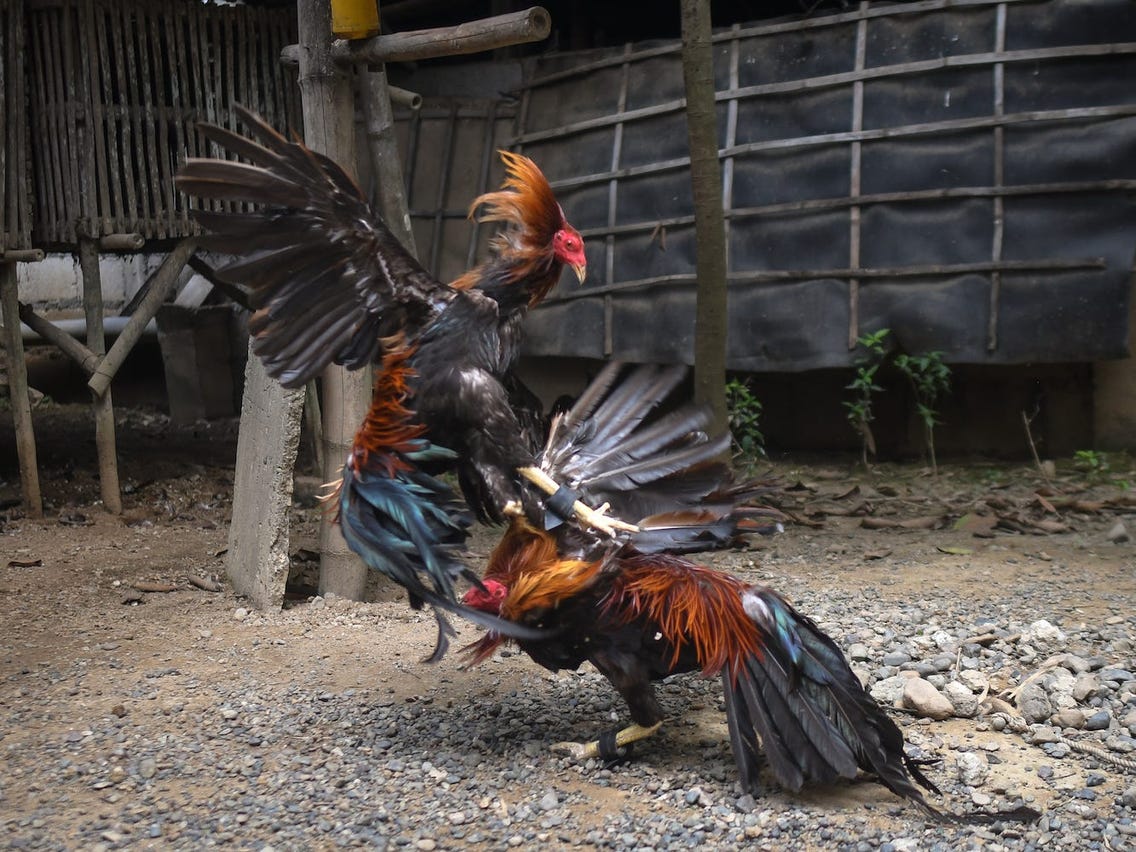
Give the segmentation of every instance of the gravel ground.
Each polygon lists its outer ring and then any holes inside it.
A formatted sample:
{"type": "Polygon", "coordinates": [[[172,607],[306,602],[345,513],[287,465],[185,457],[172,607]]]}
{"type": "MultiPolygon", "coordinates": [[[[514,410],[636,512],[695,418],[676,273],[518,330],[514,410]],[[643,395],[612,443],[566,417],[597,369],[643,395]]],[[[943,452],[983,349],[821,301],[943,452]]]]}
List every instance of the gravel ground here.
{"type": "MultiPolygon", "coordinates": [[[[797,526],[751,550],[715,555],[713,563],[779,589],[837,638],[876,697],[893,710],[915,754],[937,760],[927,771],[943,792],[931,802],[958,814],[1029,804],[1043,813],[1035,824],[936,823],[870,780],[789,794],[773,786],[755,798],[738,792],[717,681],[683,676],[659,688],[671,721],[626,764],[610,766],[553,755],[547,746],[563,739],[585,739],[626,719],[621,702],[596,672],[550,675],[509,651],[468,672],[454,653],[436,667],[418,662],[433,648],[433,619],[408,611],[404,603],[307,599],[279,613],[250,612],[228,591],[212,594],[187,586],[185,576],[218,570],[225,537],[227,470],[208,466],[138,489],[124,525],[87,504],[59,502],[46,522],[8,518],[0,538],[0,601],[5,629],[0,637],[0,845],[15,849],[326,849],[342,847],[433,849],[585,848],[652,849],[710,848],[892,850],[1136,848],[1136,617],[1132,544],[1108,540],[1121,513],[1062,513],[1067,530],[1045,537],[993,532],[982,538],[950,529],[864,529],[858,516],[829,515],[820,529],[797,526]],[[130,593],[139,580],[169,582],[174,592],[130,593]]],[[[936,484],[897,468],[894,487],[925,512],[925,494],[955,492],[970,507],[988,488],[957,471],[936,484]]],[[[1006,481],[1026,500],[1037,484],[1011,470],[1006,481]]],[[[312,534],[314,512],[298,508],[298,535],[312,534]]]]}

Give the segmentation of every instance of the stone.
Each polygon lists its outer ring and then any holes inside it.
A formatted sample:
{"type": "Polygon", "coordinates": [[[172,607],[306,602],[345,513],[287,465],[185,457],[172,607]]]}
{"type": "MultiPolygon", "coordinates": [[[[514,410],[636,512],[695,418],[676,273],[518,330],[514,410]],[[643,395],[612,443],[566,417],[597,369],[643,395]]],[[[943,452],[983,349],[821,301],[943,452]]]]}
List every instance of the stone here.
{"type": "Polygon", "coordinates": [[[989,765],[985,757],[974,752],[961,752],[955,759],[957,773],[960,781],[965,785],[972,787],[977,787],[983,785],[989,777],[990,773],[989,765]]]}
{"type": "Polygon", "coordinates": [[[1118,520],[1109,530],[1106,536],[1108,541],[1118,544],[1128,542],[1130,539],[1129,531],[1123,521],[1118,520]]]}
{"type": "Polygon", "coordinates": [[[1067,637],[1060,629],[1046,620],[1042,619],[1032,623],[1022,630],[1021,641],[1032,645],[1039,649],[1055,649],[1065,644],[1067,637]]]}
{"type": "Polygon", "coordinates": [[[954,709],[954,715],[963,718],[972,718],[977,715],[979,707],[978,698],[966,685],[958,681],[950,681],[941,689],[951,703],[954,709]]]}
{"type": "Polygon", "coordinates": [[[903,705],[924,717],[939,720],[951,717],[954,713],[954,707],[949,699],[927,681],[921,678],[915,677],[907,680],[903,690],[902,697],[903,705]]]}
{"type": "Polygon", "coordinates": [[[1085,719],[1084,728],[1091,731],[1098,731],[1108,729],[1111,723],[1111,716],[1107,710],[1102,710],[1092,714],[1085,719]]]}
{"type": "Polygon", "coordinates": [[[902,699],[906,685],[910,678],[895,675],[876,682],[870,689],[871,696],[879,703],[886,706],[896,706],[902,699]]]}
{"type": "Polygon", "coordinates": [[[1055,713],[1050,720],[1053,724],[1063,728],[1070,728],[1079,729],[1085,726],[1085,716],[1084,712],[1076,708],[1065,708],[1055,713]]]}
{"type": "Polygon", "coordinates": [[[1085,672],[1077,675],[1074,682],[1071,693],[1073,698],[1077,701],[1082,703],[1086,701],[1098,692],[1100,688],[1100,682],[1098,676],[1091,673],[1085,672]]]}
{"type": "Polygon", "coordinates": [[[1018,702],[1020,712],[1027,722],[1040,722],[1048,720],[1055,710],[1050,701],[1048,693],[1043,684],[1035,680],[1025,684],[1019,693],[1018,702]]]}
{"type": "Polygon", "coordinates": [[[911,661],[911,656],[903,651],[891,651],[883,656],[882,661],[883,665],[888,666],[897,667],[902,665],[911,661]]]}

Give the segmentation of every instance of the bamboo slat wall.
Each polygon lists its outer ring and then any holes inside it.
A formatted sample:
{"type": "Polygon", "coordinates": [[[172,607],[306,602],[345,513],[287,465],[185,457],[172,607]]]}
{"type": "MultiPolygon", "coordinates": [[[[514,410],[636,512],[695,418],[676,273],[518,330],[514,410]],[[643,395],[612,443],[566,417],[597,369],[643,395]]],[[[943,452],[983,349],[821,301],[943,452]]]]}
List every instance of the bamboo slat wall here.
{"type": "Polygon", "coordinates": [[[504,172],[496,152],[506,146],[514,131],[515,109],[511,102],[493,99],[467,98],[462,99],[428,98],[419,110],[397,112],[396,118],[407,186],[407,200],[419,256],[424,265],[442,280],[452,280],[483,258],[491,231],[467,220],[468,206],[473,198],[499,185],[504,172]]]}
{"type": "Polygon", "coordinates": [[[30,248],[32,244],[32,208],[31,171],[28,161],[27,95],[23,63],[25,27],[22,0],[0,0],[0,250],[30,248]]]}
{"type": "Polygon", "coordinates": [[[98,236],[113,233],[138,233],[149,239],[177,238],[194,233],[186,198],[175,191],[172,179],[183,157],[216,154],[195,128],[202,121],[234,126],[230,106],[236,102],[250,106],[275,126],[300,129],[299,97],[293,74],[285,71],[278,59],[282,48],[295,41],[295,13],[288,7],[273,9],[205,3],[134,0],[48,0],[30,3],[27,15],[27,58],[36,203],[35,237],[38,245],[73,246],[80,235],[98,236]]]}
{"type": "MultiPolygon", "coordinates": [[[[957,362],[985,363],[1122,357],[1127,347],[1128,280],[1136,231],[1136,6],[1126,0],[921,0],[909,3],[867,3],[839,15],[735,27],[715,34],[715,68],[729,257],[731,365],[738,369],[799,369],[846,366],[859,335],[887,324],[913,349],[943,349],[957,362]]],[[[515,143],[544,166],[566,210],[589,243],[589,280],[583,288],[560,288],[534,321],[537,353],[664,360],[689,359],[695,253],[679,43],[631,45],[622,50],[544,57],[530,63],[515,143]]]]}

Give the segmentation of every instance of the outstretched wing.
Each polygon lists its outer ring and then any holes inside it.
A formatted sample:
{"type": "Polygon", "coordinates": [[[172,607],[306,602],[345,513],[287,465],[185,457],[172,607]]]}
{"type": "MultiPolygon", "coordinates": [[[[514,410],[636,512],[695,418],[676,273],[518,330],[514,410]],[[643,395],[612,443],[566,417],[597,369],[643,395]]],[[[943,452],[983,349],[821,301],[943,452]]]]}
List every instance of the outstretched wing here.
{"type": "Polygon", "coordinates": [[[376,359],[382,338],[400,333],[410,340],[442,310],[455,291],[434,278],[406,251],[366,201],[358,186],[335,162],[297,142],[289,141],[249,110],[236,105],[235,110],[256,138],[248,138],[218,126],[202,125],[206,137],[248,161],[189,158],[175,180],[179,188],[190,195],[260,206],[253,211],[194,211],[195,220],[212,233],[202,238],[203,247],[242,257],[217,273],[224,281],[248,286],[253,290],[250,324],[254,351],[262,360],[268,373],[287,387],[299,387],[333,362],[355,370],[376,359]]]}
{"type": "Polygon", "coordinates": [[[668,408],[668,402],[687,375],[686,367],[637,366],[633,368],[614,362],[606,366],[568,412],[555,418],[539,464],[553,479],[568,486],[590,505],[609,504],[612,514],[640,526],[629,541],[639,552],[689,552],[725,546],[748,534],[774,530],[781,516],[774,509],[737,507],[739,503],[761,492],[761,483],[735,484],[728,461],[729,434],[707,435],[710,416],[705,407],[691,404],[668,408]]]}

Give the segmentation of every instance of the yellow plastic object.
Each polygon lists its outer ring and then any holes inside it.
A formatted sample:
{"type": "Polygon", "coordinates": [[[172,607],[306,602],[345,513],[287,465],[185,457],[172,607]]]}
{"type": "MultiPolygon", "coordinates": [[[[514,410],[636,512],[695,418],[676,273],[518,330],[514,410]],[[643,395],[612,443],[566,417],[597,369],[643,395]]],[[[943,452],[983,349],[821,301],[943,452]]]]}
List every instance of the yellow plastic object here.
{"type": "Polygon", "coordinates": [[[332,32],[336,37],[346,39],[360,39],[374,36],[380,33],[378,3],[374,0],[331,0],[332,24],[332,32]]]}

